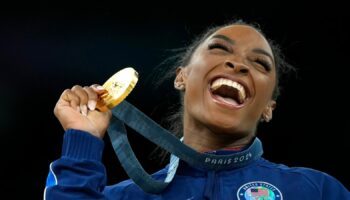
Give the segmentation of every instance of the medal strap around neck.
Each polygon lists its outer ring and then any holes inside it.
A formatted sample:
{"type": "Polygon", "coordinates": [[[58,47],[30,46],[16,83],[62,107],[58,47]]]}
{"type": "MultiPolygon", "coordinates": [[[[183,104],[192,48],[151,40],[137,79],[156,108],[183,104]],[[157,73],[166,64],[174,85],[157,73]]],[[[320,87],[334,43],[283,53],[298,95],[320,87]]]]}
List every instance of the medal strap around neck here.
{"type": "Polygon", "coordinates": [[[220,155],[201,153],[196,151],[184,144],[177,138],[167,130],[163,128],[132,105],[125,101],[123,101],[112,110],[113,116],[108,131],[114,149],[123,167],[131,179],[146,192],[153,193],[159,193],[164,190],[172,178],[167,177],[168,182],[166,182],[155,180],[144,170],[138,161],[129,143],[124,123],[149,140],[173,154],[193,167],[205,170],[219,170],[239,168],[249,164],[261,157],[263,152],[260,140],[257,137],[250,146],[244,150],[239,152],[227,155],[220,155]]]}

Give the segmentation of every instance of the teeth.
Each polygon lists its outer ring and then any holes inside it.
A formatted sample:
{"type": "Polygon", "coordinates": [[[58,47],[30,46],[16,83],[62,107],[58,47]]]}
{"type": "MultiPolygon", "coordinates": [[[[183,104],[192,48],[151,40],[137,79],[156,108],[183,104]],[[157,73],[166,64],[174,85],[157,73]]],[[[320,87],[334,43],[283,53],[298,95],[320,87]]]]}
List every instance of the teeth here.
{"type": "Polygon", "coordinates": [[[216,90],[217,89],[223,85],[224,85],[235,88],[239,91],[239,97],[242,101],[243,100],[246,98],[246,94],[243,86],[240,84],[234,81],[228,79],[220,78],[218,79],[217,79],[212,83],[211,88],[212,90],[216,90]]]}

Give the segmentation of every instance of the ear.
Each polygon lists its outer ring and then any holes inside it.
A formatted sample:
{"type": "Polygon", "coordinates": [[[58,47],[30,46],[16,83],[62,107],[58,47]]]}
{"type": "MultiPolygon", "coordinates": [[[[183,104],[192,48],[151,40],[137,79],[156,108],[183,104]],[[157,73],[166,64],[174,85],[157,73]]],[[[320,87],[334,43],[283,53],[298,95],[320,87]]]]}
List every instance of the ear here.
{"type": "Polygon", "coordinates": [[[276,105],[276,101],[274,100],[270,100],[270,101],[264,110],[261,117],[261,121],[269,122],[272,118],[272,114],[274,109],[275,109],[276,105]]]}
{"type": "Polygon", "coordinates": [[[176,70],[176,77],[174,81],[174,87],[178,90],[185,90],[185,86],[187,78],[186,73],[186,68],[182,67],[178,67],[176,70]]]}

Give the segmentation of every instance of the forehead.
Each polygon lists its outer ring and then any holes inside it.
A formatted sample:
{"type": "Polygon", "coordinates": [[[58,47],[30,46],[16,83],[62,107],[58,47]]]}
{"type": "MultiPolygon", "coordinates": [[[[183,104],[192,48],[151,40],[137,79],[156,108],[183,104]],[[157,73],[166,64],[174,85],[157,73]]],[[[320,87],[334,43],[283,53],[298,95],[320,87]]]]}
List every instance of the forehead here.
{"type": "Polygon", "coordinates": [[[224,35],[228,37],[234,41],[236,45],[241,46],[243,45],[249,48],[259,48],[263,49],[272,54],[272,51],[266,39],[262,34],[252,27],[247,25],[230,25],[232,26],[227,26],[220,29],[215,32],[210,36],[209,35],[209,40],[212,36],[217,35],[224,35]]]}

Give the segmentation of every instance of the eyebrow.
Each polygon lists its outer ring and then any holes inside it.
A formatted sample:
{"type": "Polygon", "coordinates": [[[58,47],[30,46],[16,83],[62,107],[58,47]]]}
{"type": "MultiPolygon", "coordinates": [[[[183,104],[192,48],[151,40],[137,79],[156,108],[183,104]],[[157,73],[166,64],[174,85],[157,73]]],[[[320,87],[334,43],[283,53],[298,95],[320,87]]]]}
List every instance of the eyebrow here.
{"type": "Polygon", "coordinates": [[[228,37],[227,36],[218,34],[219,35],[215,35],[211,37],[214,38],[222,39],[228,42],[233,45],[235,44],[235,41],[228,37]]]}
{"type": "Polygon", "coordinates": [[[252,50],[252,51],[256,53],[265,55],[269,57],[273,62],[274,60],[271,54],[270,54],[266,51],[260,48],[256,48],[252,50]]]}
{"type": "MultiPolygon", "coordinates": [[[[256,53],[265,55],[267,56],[274,62],[273,56],[266,51],[260,48],[256,48],[252,50],[252,51],[256,53]]],[[[233,45],[235,44],[235,41],[228,37],[224,35],[218,34],[219,35],[215,35],[211,37],[214,38],[222,39],[228,42],[233,45]]]]}

